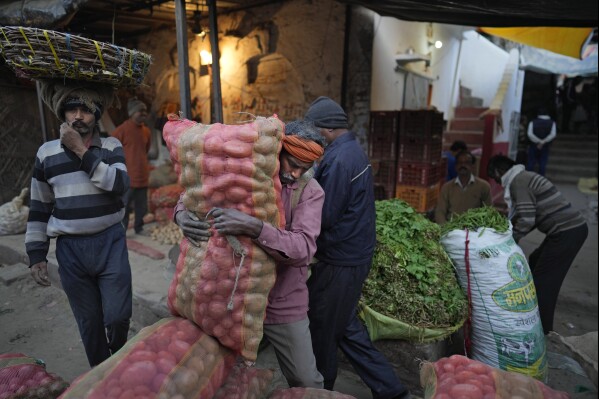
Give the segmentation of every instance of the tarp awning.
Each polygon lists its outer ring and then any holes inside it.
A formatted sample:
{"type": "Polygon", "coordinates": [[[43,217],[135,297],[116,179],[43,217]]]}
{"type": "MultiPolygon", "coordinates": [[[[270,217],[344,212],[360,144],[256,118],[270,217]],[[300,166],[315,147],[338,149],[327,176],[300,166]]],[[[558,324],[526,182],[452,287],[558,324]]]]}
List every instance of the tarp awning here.
{"type": "Polygon", "coordinates": [[[554,53],[547,50],[535,48],[527,46],[523,46],[520,50],[520,69],[528,70],[540,73],[563,74],[570,76],[597,76],[598,70],[598,61],[597,52],[582,60],[554,53]]]}
{"type": "Polygon", "coordinates": [[[507,28],[481,27],[480,30],[484,32],[492,35],[537,48],[548,50],[555,53],[578,59],[582,58],[582,50],[587,39],[594,29],[590,28],[545,27],[515,27],[507,28]]]}
{"type": "Polygon", "coordinates": [[[448,24],[469,26],[506,27],[525,26],[597,27],[598,15],[598,0],[559,1],[551,0],[484,0],[429,0],[425,1],[403,0],[339,0],[344,3],[359,5],[372,10],[383,16],[388,16],[410,21],[433,22],[448,24]]]}

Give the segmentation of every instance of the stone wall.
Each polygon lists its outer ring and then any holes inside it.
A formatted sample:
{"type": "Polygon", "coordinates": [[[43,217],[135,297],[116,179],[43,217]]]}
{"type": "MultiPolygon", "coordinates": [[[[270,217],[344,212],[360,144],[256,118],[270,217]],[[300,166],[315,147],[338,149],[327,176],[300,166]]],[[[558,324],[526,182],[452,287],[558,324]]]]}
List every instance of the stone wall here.
{"type": "MultiPolygon", "coordinates": [[[[329,96],[340,101],[342,78],[343,46],[345,23],[345,6],[330,0],[323,1],[295,0],[218,16],[218,35],[219,39],[223,114],[225,123],[232,124],[248,118],[248,114],[266,116],[277,114],[284,122],[301,117],[312,100],[321,95],[329,96]]],[[[152,55],[154,60],[146,80],[146,86],[137,90],[138,96],[151,100],[153,110],[158,117],[170,110],[179,108],[179,86],[175,26],[158,32],[138,42],[138,49],[152,55]]],[[[211,51],[208,35],[204,39],[191,35],[189,39],[189,67],[192,105],[192,116],[204,123],[210,123],[210,70],[200,65],[200,50],[211,51]]]]}

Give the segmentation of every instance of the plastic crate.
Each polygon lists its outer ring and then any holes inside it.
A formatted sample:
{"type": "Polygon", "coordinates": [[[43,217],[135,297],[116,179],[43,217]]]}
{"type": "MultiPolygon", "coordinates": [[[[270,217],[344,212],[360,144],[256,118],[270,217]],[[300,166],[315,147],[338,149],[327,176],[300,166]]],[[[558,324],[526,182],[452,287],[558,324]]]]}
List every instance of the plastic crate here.
{"type": "Polygon", "coordinates": [[[398,123],[399,125],[399,111],[378,111],[370,113],[370,130],[368,136],[368,155],[370,159],[396,159],[397,155],[398,123]]]}
{"type": "Polygon", "coordinates": [[[373,175],[373,181],[375,188],[375,200],[389,199],[394,198],[396,182],[396,170],[397,166],[395,160],[371,160],[373,175]]]}
{"type": "Polygon", "coordinates": [[[424,187],[401,185],[396,185],[396,197],[405,201],[418,212],[427,212],[433,209],[436,205],[440,190],[440,184],[438,181],[437,183],[428,187],[424,187]]]}
{"type": "Polygon", "coordinates": [[[440,181],[440,162],[429,163],[408,161],[408,162],[399,161],[397,168],[397,184],[416,186],[425,186],[427,187],[440,181]]]}
{"type": "Polygon", "coordinates": [[[417,137],[428,138],[436,136],[442,137],[444,126],[443,113],[432,110],[406,110],[400,111],[399,120],[399,135],[401,138],[406,137],[417,137]]]}
{"type": "Polygon", "coordinates": [[[442,154],[442,141],[441,136],[434,136],[430,138],[404,137],[400,137],[398,151],[398,159],[400,162],[410,160],[410,161],[425,162],[439,162],[442,154]]]}

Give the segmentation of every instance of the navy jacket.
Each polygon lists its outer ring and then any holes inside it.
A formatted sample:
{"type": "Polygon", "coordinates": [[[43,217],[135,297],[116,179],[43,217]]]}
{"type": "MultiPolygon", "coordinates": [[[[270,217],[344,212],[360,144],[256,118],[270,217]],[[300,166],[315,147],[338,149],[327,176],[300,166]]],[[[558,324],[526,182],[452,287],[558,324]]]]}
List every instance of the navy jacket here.
{"type": "Polygon", "coordinates": [[[314,177],[325,191],[325,199],[323,209],[321,231],[317,241],[317,251],[315,256],[318,260],[337,266],[356,266],[371,263],[376,241],[376,234],[375,225],[376,219],[372,170],[367,156],[352,132],[347,132],[326,147],[323,159],[318,166],[314,177]]]}

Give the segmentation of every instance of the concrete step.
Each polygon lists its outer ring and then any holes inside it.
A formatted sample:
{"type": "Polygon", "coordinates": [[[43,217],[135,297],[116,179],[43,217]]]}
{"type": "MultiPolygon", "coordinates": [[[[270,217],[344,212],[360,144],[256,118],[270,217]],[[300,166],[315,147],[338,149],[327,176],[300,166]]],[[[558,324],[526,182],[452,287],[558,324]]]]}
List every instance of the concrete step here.
{"type": "Polygon", "coordinates": [[[551,163],[551,158],[546,169],[548,175],[555,175],[572,176],[577,178],[584,177],[588,178],[591,177],[596,177],[597,173],[597,165],[566,165],[554,163],[551,163]]]}
{"type": "Polygon", "coordinates": [[[581,141],[554,141],[552,144],[552,150],[557,148],[570,149],[570,150],[575,149],[585,150],[588,149],[597,149],[597,142],[581,141]]]}
{"type": "Polygon", "coordinates": [[[455,140],[461,140],[469,144],[481,146],[483,142],[483,131],[446,131],[443,135],[443,140],[444,144],[448,142],[450,146],[455,140]]]}
{"type": "Polygon", "coordinates": [[[467,107],[482,107],[483,105],[483,99],[474,97],[465,97],[467,98],[462,98],[460,102],[460,106],[467,107]]]}
{"type": "Polygon", "coordinates": [[[449,128],[450,131],[484,131],[485,121],[477,118],[465,118],[461,117],[459,118],[455,118],[450,121],[449,128]]]}
{"type": "Polygon", "coordinates": [[[574,168],[577,169],[593,170],[597,170],[597,159],[580,158],[564,157],[560,157],[552,155],[549,155],[549,160],[547,164],[547,167],[557,168],[561,170],[566,170],[574,168]]]}
{"type": "Polygon", "coordinates": [[[550,158],[553,158],[554,156],[566,158],[581,158],[591,160],[597,160],[599,152],[597,147],[574,148],[563,147],[559,145],[553,145],[550,149],[550,158]]]}
{"type": "Polygon", "coordinates": [[[546,176],[552,183],[563,184],[577,184],[581,176],[577,176],[555,172],[549,173],[551,172],[547,171],[546,176]]]}
{"type": "Polygon", "coordinates": [[[598,135],[587,135],[560,133],[558,133],[556,137],[555,142],[573,142],[582,143],[586,142],[587,143],[592,142],[596,143],[598,140],[598,135]]]}
{"type": "Polygon", "coordinates": [[[483,112],[487,110],[487,108],[483,107],[457,107],[454,111],[454,117],[457,118],[478,118],[483,112]]]}

